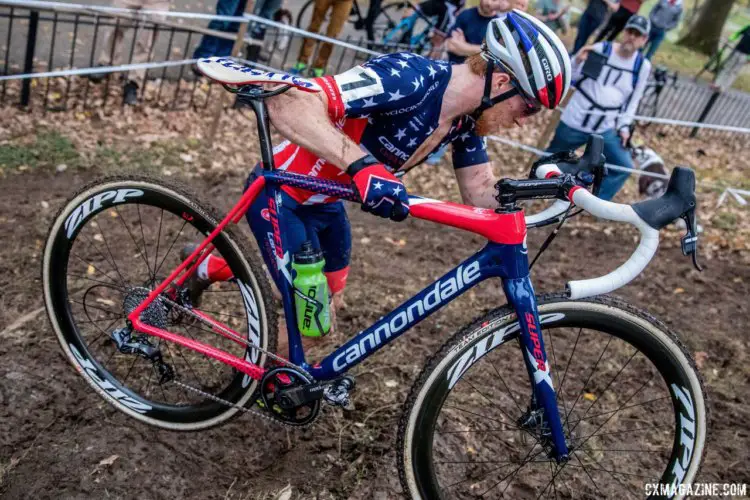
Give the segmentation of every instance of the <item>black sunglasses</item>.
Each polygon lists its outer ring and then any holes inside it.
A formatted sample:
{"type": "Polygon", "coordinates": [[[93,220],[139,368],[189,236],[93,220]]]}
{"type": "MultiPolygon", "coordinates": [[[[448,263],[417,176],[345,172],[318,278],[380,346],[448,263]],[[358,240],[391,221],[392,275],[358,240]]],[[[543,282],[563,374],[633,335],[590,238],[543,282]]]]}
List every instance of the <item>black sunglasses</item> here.
{"type": "Polygon", "coordinates": [[[523,99],[526,106],[523,112],[523,116],[526,117],[532,116],[538,113],[542,110],[542,105],[535,99],[533,99],[526,95],[522,89],[520,84],[515,77],[511,76],[510,84],[516,89],[518,94],[523,99]]]}

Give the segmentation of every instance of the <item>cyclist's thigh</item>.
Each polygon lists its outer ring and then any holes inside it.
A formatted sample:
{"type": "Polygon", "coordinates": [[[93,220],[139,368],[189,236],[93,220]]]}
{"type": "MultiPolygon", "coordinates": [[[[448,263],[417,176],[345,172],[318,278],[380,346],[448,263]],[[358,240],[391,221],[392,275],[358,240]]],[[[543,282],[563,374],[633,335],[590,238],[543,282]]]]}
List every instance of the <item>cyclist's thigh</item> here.
{"type": "Polygon", "coordinates": [[[438,16],[441,20],[446,14],[447,8],[443,0],[427,0],[418,4],[419,9],[425,16],[430,17],[438,16]]]}
{"type": "Polygon", "coordinates": [[[312,207],[300,215],[307,227],[308,233],[316,236],[325,259],[324,272],[334,272],[348,267],[351,254],[351,233],[350,224],[342,201],[312,207]]]}
{"type": "MultiPolygon", "coordinates": [[[[268,209],[268,198],[263,190],[258,196],[246,213],[248,223],[260,249],[264,261],[275,283],[279,287],[282,276],[278,271],[276,256],[273,230],[268,209]]],[[[298,216],[296,212],[297,204],[290,196],[282,193],[283,203],[278,207],[284,241],[284,254],[289,256],[287,262],[291,264],[291,256],[300,249],[302,243],[309,239],[313,242],[313,246],[317,248],[319,244],[315,235],[309,235],[304,223],[298,216]]],[[[251,174],[246,184],[246,188],[254,178],[254,174],[251,174]]]]}

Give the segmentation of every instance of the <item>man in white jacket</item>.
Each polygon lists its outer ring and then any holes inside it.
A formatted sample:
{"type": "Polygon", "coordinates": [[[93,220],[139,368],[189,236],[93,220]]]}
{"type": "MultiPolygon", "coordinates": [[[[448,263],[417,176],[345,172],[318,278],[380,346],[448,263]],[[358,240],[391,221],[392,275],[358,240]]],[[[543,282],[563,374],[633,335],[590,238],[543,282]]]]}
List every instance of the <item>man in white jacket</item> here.
{"type": "MultiPolygon", "coordinates": [[[[633,165],[631,155],[625,147],[630,137],[630,127],[642,96],[651,70],[651,64],[639,51],[648,39],[650,24],[647,18],[635,15],[628,21],[618,43],[602,42],[583,47],[576,55],[572,64],[572,74],[573,86],[577,89],[566,107],[547,152],[552,153],[576,149],[586,143],[590,135],[595,133],[604,136],[604,153],[608,163],[632,169],[633,165]],[[596,68],[589,68],[584,72],[584,64],[591,52],[600,54],[604,64],[596,68]]],[[[628,178],[628,172],[610,169],[599,193],[600,198],[607,200],[613,198],[628,178]]]]}

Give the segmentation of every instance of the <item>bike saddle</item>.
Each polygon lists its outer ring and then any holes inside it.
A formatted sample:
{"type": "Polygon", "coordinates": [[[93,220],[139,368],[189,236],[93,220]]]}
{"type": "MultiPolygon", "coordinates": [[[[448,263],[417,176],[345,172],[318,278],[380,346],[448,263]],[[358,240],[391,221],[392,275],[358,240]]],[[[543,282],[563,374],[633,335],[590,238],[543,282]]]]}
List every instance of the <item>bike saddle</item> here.
{"type": "Polygon", "coordinates": [[[268,72],[249,67],[238,63],[230,59],[221,57],[213,57],[199,60],[196,67],[207,77],[225,85],[238,86],[243,85],[272,83],[293,86],[301,90],[309,92],[318,92],[323,89],[316,83],[307,79],[281,72],[268,72]]]}

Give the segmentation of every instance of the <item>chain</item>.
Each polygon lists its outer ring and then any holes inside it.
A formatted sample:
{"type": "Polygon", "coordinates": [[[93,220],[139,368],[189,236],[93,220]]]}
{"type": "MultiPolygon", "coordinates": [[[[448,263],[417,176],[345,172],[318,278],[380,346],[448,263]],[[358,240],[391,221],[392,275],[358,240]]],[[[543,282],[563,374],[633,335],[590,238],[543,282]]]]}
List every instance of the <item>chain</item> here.
{"type": "Polygon", "coordinates": [[[176,380],[168,382],[176,385],[219,403],[236,409],[246,414],[254,415],[266,420],[284,427],[288,427],[298,429],[303,429],[312,426],[317,420],[322,411],[323,405],[320,406],[320,410],[313,420],[303,425],[294,425],[287,423],[272,416],[265,412],[242,406],[216,396],[176,380]]]}
{"type": "MultiPolygon", "coordinates": [[[[231,338],[243,343],[248,347],[260,351],[278,363],[295,369],[305,374],[311,380],[315,380],[307,370],[272,352],[252,343],[246,339],[218,324],[212,323],[208,321],[188,308],[174,301],[167,297],[160,295],[157,299],[169,304],[169,305],[194,318],[210,328],[215,328],[220,330],[231,338]]],[[[152,290],[142,287],[134,287],[130,290],[136,290],[143,291],[150,294],[152,290]]]]}
{"type": "MultiPolygon", "coordinates": [[[[312,381],[314,380],[311,374],[303,368],[272,352],[254,344],[242,337],[220,325],[209,322],[188,308],[181,305],[165,296],[161,295],[157,299],[169,304],[172,307],[194,318],[209,327],[218,329],[233,339],[240,341],[248,347],[260,351],[278,363],[295,369],[303,373],[312,381]]],[[[303,425],[292,425],[274,417],[265,412],[242,406],[181,382],[173,379],[169,382],[192,392],[219,403],[238,410],[246,414],[254,415],[285,427],[298,428],[296,429],[306,428],[314,424],[319,416],[321,411],[309,422],[303,425]]],[[[130,290],[138,290],[149,294],[153,290],[142,287],[134,287],[130,290]]],[[[319,406],[322,412],[323,405],[319,406]]]]}

